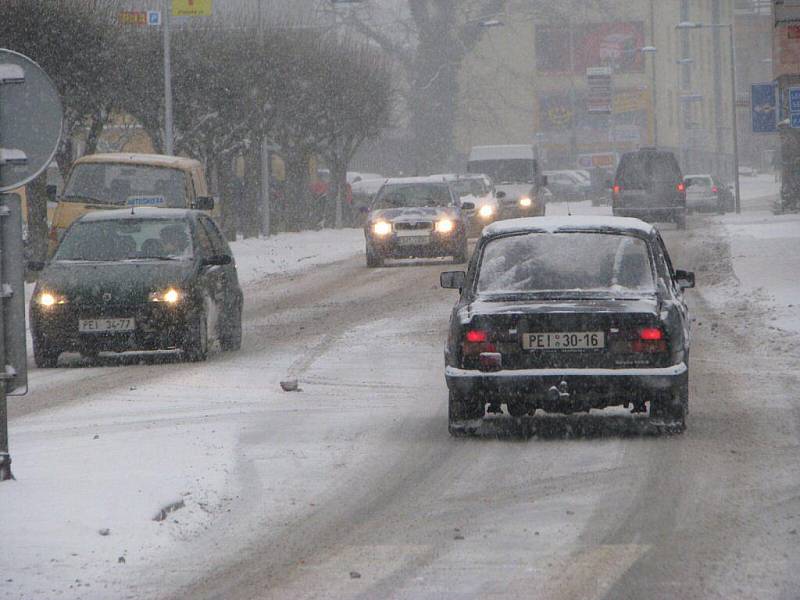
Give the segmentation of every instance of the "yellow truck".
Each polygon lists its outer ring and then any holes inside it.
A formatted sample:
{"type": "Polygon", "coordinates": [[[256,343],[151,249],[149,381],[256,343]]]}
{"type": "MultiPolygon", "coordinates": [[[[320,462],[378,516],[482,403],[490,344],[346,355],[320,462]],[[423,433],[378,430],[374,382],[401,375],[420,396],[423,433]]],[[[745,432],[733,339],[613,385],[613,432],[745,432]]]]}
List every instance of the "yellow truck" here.
{"type": "Polygon", "coordinates": [[[219,210],[209,192],[206,178],[201,162],[189,158],[149,154],[109,153],[84,156],[74,162],[67,178],[63,191],[53,215],[49,238],[49,251],[52,255],[66,230],[72,222],[87,212],[93,210],[142,206],[172,208],[191,208],[211,212],[214,217],[219,210]]]}

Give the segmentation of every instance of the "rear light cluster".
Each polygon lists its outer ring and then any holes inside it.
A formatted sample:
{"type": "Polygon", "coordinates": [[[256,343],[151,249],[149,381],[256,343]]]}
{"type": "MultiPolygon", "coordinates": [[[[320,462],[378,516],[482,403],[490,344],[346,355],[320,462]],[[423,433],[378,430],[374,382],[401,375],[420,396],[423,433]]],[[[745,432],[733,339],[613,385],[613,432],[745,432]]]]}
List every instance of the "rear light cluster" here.
{"type": "Polygon", "coordinates": [[[487,332],[482,330],[470,330],[466,332],[462,348],[464,356],[478,356],[484,352],[496,352],[496,348],[495,344],[489,341],[487,332]]]}
{"type": "Polygon", "coordinates": [[[612,189],[613,193],[615,194],[619,194],[621,191],[621,186],[617,184],[615,184],[612,189]]]}
{"type": "Polygon", "coordinates": [[[468,330],[465,335],[462,344],[462,354],[466,368],[472,368],[476,367],[480,370],[486,372],[498,371],[502,369],[502,355],[498,352],[495,344],[489,340],[489,336],[487,332],[483,330],[468,330]]]}
{"type": "Polygon", "coordinates": [[[718,193],[718,188],[717,186],[713,186],[712,189],[712,193],[718,193]]]}
{"type": "Polygon", "coordinates": [[[685,192],[685,185],[682,181],[681,183],[678,183],[676,187],[678,192],[685,192]]]}
{"type": "Polygon", "coordinates": [[[624,334],[618,337],[610,343],[611,352],[619,354],[651,354],[666,353],[668,350],[668,344],[664,333],[662,329],[657,327],[647,327],[624,334]]]}

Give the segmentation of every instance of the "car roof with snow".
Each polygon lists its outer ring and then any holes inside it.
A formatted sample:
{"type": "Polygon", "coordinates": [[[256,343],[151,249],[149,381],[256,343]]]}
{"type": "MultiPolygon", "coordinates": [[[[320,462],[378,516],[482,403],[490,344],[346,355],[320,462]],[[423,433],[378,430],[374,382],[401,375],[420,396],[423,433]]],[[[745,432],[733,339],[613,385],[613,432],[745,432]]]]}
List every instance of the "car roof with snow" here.
{"type": "Polygon", "coordinates": [[[702,173],[700,174],[688,174],[684,176],[684,179],[695,178],[712,178],[712,174],[702,173]]]}
{"type": "Polygon", "coordinates": [[[175,168],[185,170],[201,167],[201,163],[194,159],[183,157],[153,154],[131,153],[103,153],[97,154],[86,155],[76,160],[74,164],[91,163],[120,163],[124,164],[152,166],[175,168]]]}
{"type": "Polygon", "coordinates": [[[442,175],[438,175],[434,176],[405,177],[391,178],[387,178],[383,185],[393,185],[416,184],[426,184],[431,183],[446,184],[447,182],[442,175]]]}
{"type": "Polygon", "coordinates": [[[469,161],[501,160],[506,159],[535,159],[533,145],[486,145],[484,146],[472,146],[469,156],[469,161]]]}
{"type": "Polygon", "coordinates": [[[181,208],[134,207],[129,207],[111,210],[97,210],[89,212],[80,217],[80,222],[90,222],[135,219],[160,219],[173,220],[189,218],[193,218],[199,211],[181,208]]]}
{"type": "Polygon", "coordinates": [[[565,232],[615,232],[649,236],[655,234],[655,226],[639,219],[626,217],[586,216],[559,216],[555,217],[533,217],[505,220],[493,223],[483,228],[482,237],[484,238],[510,234],[532,232],[550,233],[565,232]]]}
{"type": "Polygon", "coordinates": [[[445,173],[432,175],[430,177],[436,178],[440,178],[445,181],[449,182],[454,181],[465,180],[488,179],[487,175],[480,173],[466,173],[462,174],[458,173],[445,173]]]}

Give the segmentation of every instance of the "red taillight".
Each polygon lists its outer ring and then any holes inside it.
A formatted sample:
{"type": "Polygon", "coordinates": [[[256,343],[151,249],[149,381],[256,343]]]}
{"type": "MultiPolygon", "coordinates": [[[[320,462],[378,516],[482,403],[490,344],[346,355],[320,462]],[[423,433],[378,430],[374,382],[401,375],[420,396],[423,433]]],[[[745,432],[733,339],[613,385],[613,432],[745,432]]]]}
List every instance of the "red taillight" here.
{"type": "Polygon", "coordinates": [[[488,341],[488,332],[481,330],[467,330],[462,347],[464,356],[477,356],[483,353],[492,353],[496,352],[496,347],[494,343],[488,341]]]}
{"type": "Polygon", "coordinates": [[[640,330],[640,339],[647,341],[657,341],[663,339],[663,331],[659,328],[647,328],[640,330]]]}
{"type": "Polygon", "coordinates": [[[614,194],[619,194],[621,191],[621,186],[619,185],[614,185],[612,189],[614,194]]]}
{"type": "Polygon", "coordinates": [[[684,192],[685,190],[685,184],[683,183],[678,183],[677,186],[677,190],[680,192],[684,192]]]}
{"type": "Polygon", "coordinates": [[[718,193],[718,189],[717,186],[713,186],[712,189],[712,193],[718,193]]]}
{"type": "Polygon", "coordinates": [[[472,343],[478,343],[487,342],[488,338],[487,333],[481,330],[471,330],[466,333],[465,338],[467,342],[472,343]]]}

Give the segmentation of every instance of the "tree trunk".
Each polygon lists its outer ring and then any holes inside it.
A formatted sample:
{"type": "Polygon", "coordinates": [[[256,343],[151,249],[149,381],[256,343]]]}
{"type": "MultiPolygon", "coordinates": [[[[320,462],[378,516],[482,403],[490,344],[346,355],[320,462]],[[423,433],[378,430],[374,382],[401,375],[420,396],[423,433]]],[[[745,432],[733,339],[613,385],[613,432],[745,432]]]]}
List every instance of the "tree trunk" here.
{"type": "Polygon", "coordinates": [[[261,183],[261,143],[254,143],[246,150],[245,160],[244,204],[241,208],[239,223],[242,234],[246,238],[258,237],[260,233],[260,225],[261,221],[259,217],[258,205],[260,197],[261,183]]]}
{"type": "Polygon", "coordinates": [[[236,223],[235,212],[237,208],[235,204],[236,198],[233,182],[234,177],[232,159],[226,155],[215,161],[217,171],[218,189],[221,205],[221,226],[224,234],[228,240],[232,241],[236,239],[237,230],[236,223]]]}
{"type": "Polygon", "coordinates": [[[285,226],[288,231],[298,231],[306,227],[313,226],[318,221],[317,214],[310,199],[308,171],[308,154],[304,149],[294,151],[288,151],[285,157],[286,169],[286,199],[285,226]]]}
{"type": "Polygon", "coordinates": [[[48,242],[47,201],[47,174],[43,173],[27,186],[28,206],[28,213],[27,218],[30,253],[30,260],[37,261],[42,261],[46,259],[48,242]]]}

